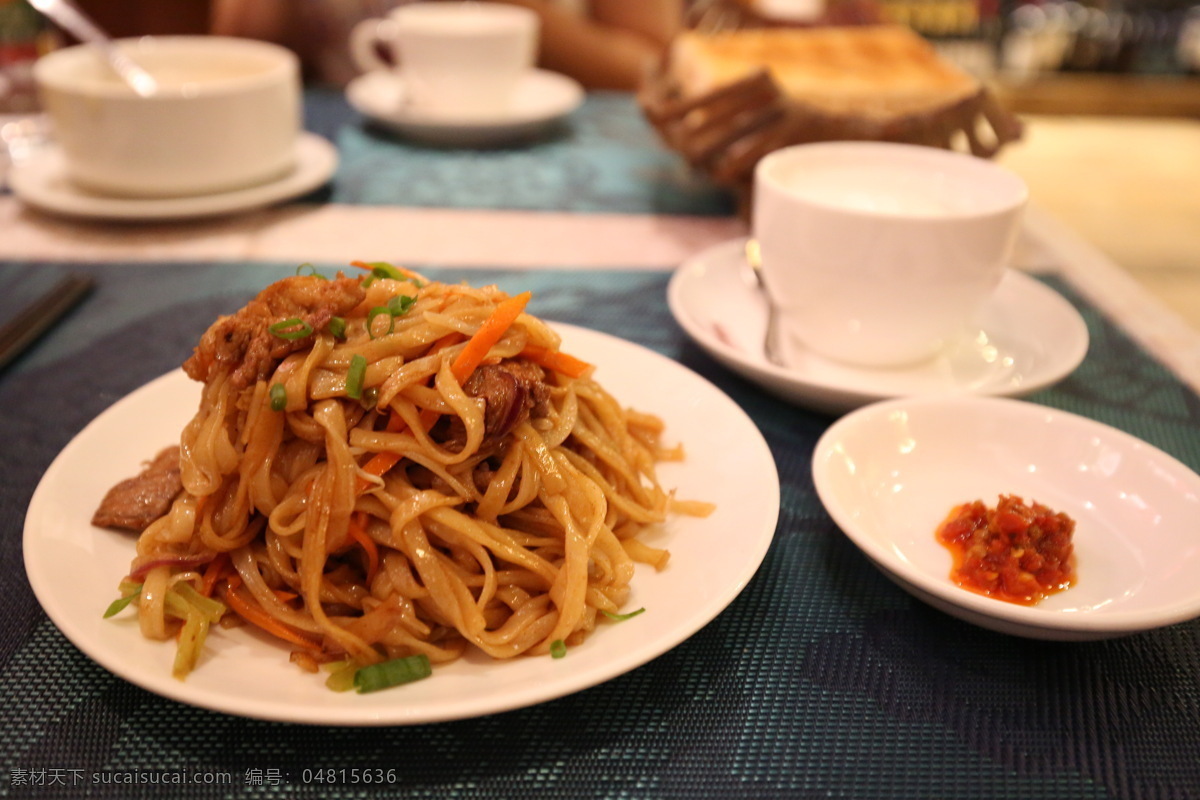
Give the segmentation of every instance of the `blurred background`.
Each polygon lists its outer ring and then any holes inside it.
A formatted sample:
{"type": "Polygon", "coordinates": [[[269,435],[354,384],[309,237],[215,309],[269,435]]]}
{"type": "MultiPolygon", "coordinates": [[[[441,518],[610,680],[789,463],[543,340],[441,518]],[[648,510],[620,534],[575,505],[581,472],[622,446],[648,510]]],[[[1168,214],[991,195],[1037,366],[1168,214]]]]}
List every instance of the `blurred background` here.
{"type": "MultiPolygon", "coordinates": [[[[992,83],[1011,111],[1040,113],[1093,113],[1113,115],[1200,116],[1200,33],[1200,3],[1195,0],[868,0],[883,19],[906,24],[935,43],[943,55],[992,83]]],[[[80,0],[80,4],[104,27],[117,36],[206,32],[209,26],[210,0],[80,0]]],[[[0,92],[11,112],[29,97],[23,90],[28,84],[27,67],[38,52],[55,46],[62,39],[22,0],[0,0],[0,84],[0,92]]],[[[743,0],[759,12],[782,19],[811,17],[832,5],[863,5],[863,0],[743,0]]]]}

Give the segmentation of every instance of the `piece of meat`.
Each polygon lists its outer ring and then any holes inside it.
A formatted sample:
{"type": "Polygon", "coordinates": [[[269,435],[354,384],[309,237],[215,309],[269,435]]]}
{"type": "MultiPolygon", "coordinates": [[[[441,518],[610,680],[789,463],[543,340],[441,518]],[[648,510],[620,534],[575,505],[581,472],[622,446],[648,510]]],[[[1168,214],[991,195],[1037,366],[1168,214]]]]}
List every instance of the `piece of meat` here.
{"type": "MultiPolygon", "coordinates": [[[[545,381],[545,371],[537,363],[521,360],[509,360],[478,367],[462,386],[469,396],[484,399],[484,448],[504,438],[522,422],[537,414],[549,399],[550,390],[545,381]]],[[[447,417],[431,432],[434,439],[452,450],[460,449],[466,443],[466,432],[459,417],[447,417]]]]}
{"type": "Polygon", "coordinates": [[[493,441],[504,437],[522,422],[528,419],[534,409],[548,400],[549,388],[545,383],[545,372],[538,364],[524,360],[509,360],[494,364],[479,366],[462,386],[468,395],[485,399],[485,441],[493,441]]]}
{"type": "Polygon", "coordinates": [[[136,476],[122,481],[110,489],[93,515],[92,524],[103,527],[118,528],[139,532],[168,512],[174,499],[183,489],[180,471],[180,450],[177,445],[162,450],[143,471],[136,476]]]}
{"type": "Polygon", "coordinates": [[[241,389],[269,376],[280,361],[290,353],[311,345],[311,336],[294,339],[281,338],[268,330],[272,325],[294,318],[302,320],[315,332],[324,328],[332,317],[346,314],[364,300],[365,292],[359,279],[340,276],[331,280],[309,275],[285,278],[270,285],[238,312],[220,318],[206,331],[192,356],[183,365],[184,372],[194,379],[205,383],[222,369],[230,369],[233,388],[241,389]]]}

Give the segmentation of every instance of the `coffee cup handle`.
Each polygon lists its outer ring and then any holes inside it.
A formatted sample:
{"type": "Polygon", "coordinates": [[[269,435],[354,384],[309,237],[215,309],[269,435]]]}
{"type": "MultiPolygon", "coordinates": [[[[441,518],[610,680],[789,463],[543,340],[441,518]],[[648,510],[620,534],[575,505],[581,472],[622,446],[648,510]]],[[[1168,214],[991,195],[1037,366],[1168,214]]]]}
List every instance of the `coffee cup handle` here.
{"type": "Polygon", "coordinates": [[[386,19],[363,19],[352,28],[349,40],[350,54],[356,66],[363,72],[380,71],[389,71],[395,68],[396,63],[390,63],[380,56],[380,47],[384,48],[395,58],[394,49],[387,44],[392,40],[393,21],[386,19]]]}

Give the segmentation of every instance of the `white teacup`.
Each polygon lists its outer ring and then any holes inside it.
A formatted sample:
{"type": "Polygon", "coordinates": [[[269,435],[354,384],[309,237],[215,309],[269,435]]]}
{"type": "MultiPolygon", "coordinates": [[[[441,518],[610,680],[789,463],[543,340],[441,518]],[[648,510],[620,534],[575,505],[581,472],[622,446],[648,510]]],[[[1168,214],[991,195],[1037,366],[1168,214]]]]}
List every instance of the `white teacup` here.
{"type": "Polygon", "coordinates": [[[286,48],[252,40],[205,36],[167,36],[118,41],[119,45],[157,80],[159,90],[151,97],[140,97],[119,78],[94,46],[80,45],[50,53],[35,63],[34,72],[42,102],[52,121],[71,181],[88,190],[116,196],[145,197],[188,196],[232,190],[271,181],[293,170],[302,106],[298,58],[286,48]]]}
{"type": "Polygon", "coordinates": [[[991,162],[961,153],[929,147],[875,142],[827,142],[786,147],[763,158],[755,169],[752,228],[759,246],[763,282],[777,314],[777,328],[816,354],[860,366],[900,366],[931,358],[965,330],[999,283],[1010,261],[1029,191],[1020,178],[991,162]]]}
{"type": "Polygon", "coordinates": [[[384,18],[361,21],[352,31],[350,45],[353,58],[362,71],[395,70],[403,79],[406,101],[412,108],[431,115],[466,119],[496,116],[507,110],[520,79],[534,65],[540,21],[534,12],[520,7],[485,2],[437,3],[403,5],[384,18]],[[392,56],[390,63],[379,56],[380,47],[392,56]]]}

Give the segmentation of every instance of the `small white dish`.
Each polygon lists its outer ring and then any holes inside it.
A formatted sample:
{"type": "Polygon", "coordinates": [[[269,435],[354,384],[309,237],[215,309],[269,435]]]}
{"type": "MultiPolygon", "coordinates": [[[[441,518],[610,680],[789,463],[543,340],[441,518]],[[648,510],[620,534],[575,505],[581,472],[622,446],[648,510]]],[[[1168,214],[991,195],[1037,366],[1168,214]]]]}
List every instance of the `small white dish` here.
{"type": "Polygon", "coordinates": [[[745,257],[746,238],[720,243],[685,261],[672,276],[667,293],[669,307],[678,323],[697,344],[726,366],[789,401],[824,412],[838,414],[881,399],[934,394],[961,394],[987,396],[1022,396],[1052,385],[1073,371],[1087,354],[1088,334],[1084,320],[1065,299],[1035,278],[1011,269],[979,315],[974,336],[965,336],[933,359],[906,367],[888,368],[854,367],[819,356],[793,342],[780,343],[786,367],[769,362],[763,351],[768,312],[764,296],[745,257]]]}
{"type": "Polygon", "coordinates": [[[405,725],[474,717],[536,704],[579,691],[628,672],[680,644],[723,611],[755,574],[775,534],[781,492],[772,453],[753,422],[731,399],[695,373],[653,351],[606,334],[557,323],[566,351],[597,365],[597,378],[621,403],[662,417],[666,442],[684,444],[686,460],[659,464],[658,479],[682,498],[713,502],[717,508],[708,518],[673,516],[647,541],[671,550],[670,562],[662,572],[638,564],[625,608],[647,610],[630,621],[604,626],[561,659],[528,656],[500,662],[475,652],[436,671],[413,692],[403,688],[371,695],[330,692],[319,675],[307,674],[288,662],[288,649],[243,627],[213,632],[196,669],[184,682],[171,677],[174,642],[150,641],[141,635],[135,615],[101,619],[135,553],[135,536],[90,525],[91,514],[111,484],[122,476],[135,474],[147,458],[177,439],[199,403],[201,386],[176,370],[131,393],[98,416],[67,445],[44,474],[26,512],[23,544],[26,572],[35,594],[52,621],[82,652],[119,677],[171,699],[224,713],[278,721],[331,725],[405,725]]]}
{"type": "Polygon", "coordinates": [[[305,131],[299,136],[296,146],[296,165],[293,171],[276,180],[236,190],[201,195],[161,198],[136,198],[111,196],[90,192],[73,184],[67,177],[62,152],[55,144],[45,145],[13,165],[10,177],[11,190],[23,202],[47,212],[78,218],[136,221],[180,220],[222,215],[259,208],[308,193],[326,183],[335,172],[338,161],[337,150],[327,139],[305,131]]]}
{"type": "Polygon", "coordinates": [[[469,118],[434,114],[406,104],[405,89],[402,75],[379,71],[366,73],[352,80],[346,87],[346,99],[357,111],[377,123],[407,137],[432,143],[461,146],[486,145],[529,136],[571,113],[584,101],[585,93],[581,85],[567,76],[544,70],[531,70],[522,78],[515,91],[508,112],[493,117],[469,118]]]}
{"type": "Polygon", "coordinates": [[[972,397],[923,397],[888,400],[859,409],[836,421],[817,442],[812,461],[813,480],[820,499],[837,525],[885,574],[916,597],[945,612],[985,628],[1031,638],[1068,641],[1111,638],[1200,617],[1200,555],[1196,524],[1200,516],[1200,476],[1170,455],[1129,434],[1081,416],[1019,400],[972,397]],[[951,554],[935,538],[935,530],[956,505],[978,499],[994,507],[1000,494],[1013,494],[1068,514],[1075,522],[1076,582],[1030,607],[994,599],[957,586],[950,578],[951,554]]]}

